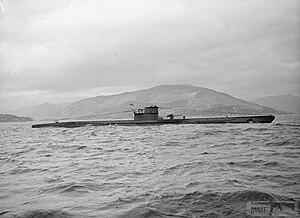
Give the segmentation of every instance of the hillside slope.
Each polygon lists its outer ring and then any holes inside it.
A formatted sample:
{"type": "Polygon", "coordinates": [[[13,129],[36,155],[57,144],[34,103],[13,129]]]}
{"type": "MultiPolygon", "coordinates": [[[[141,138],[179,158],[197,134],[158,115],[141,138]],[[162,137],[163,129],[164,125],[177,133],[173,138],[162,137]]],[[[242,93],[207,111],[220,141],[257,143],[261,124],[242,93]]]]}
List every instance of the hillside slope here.
{"type": "Polygon", "coordinates": [[[29,117],[21,117],[9,114],[0,114],[0,122],[22,122],[33,121],[33,119],[29,117]]]}
{"type": "Polygon", "coordinates": [[[20,108],[11,112],[11,113],[15,114],[19,116],[26,116],[33,117],[36,119],[42,119],[53,118],[57,118],[58,114],[68,105],[71,103],[54,104],[48,103],[44,103],[42,104],[36,105],[29,107],[20,108]]]}
{"type": "Polygon", "coordinates": [[[288,95],[284,95],[280,96],[272,96],[261,98],[258,99],[253,102],[255,103],[263,106],[270,107],[271,107],[278,110],[289,112],[289,113],[300,114],[300,98],[296,96],[288,95]]]}

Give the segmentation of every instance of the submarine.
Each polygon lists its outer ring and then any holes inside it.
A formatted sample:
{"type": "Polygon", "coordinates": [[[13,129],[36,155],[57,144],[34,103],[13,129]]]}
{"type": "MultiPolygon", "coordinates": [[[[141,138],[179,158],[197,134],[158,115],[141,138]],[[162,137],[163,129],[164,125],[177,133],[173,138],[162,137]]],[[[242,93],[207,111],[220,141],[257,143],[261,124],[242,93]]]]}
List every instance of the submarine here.
{"type": "Polygon", "coordinates": [[[166,118],[159,117],[159,106],[151,106],[147,107],[144,107],[144,109],[132,109],[133,114],[134,118],[130,120],[99,120],[61,121],[57,121],[50,123],[46,123],[36,124],[32,125],[32,128],[57,127],[71,128],[87,126],[96,126],[115,125],[128,126],[151,125],[178,124],[223,124],[230,123],[234,124],[245,123],[271,123],[275,119],[275,115],[260,115],[238,116],[210,117],[211,118],[202,117],[204,118],[186,118],[185,116],[181,116],[181,114],[179,118],[175,118],[179,115],[168,114],[166,118]]]}

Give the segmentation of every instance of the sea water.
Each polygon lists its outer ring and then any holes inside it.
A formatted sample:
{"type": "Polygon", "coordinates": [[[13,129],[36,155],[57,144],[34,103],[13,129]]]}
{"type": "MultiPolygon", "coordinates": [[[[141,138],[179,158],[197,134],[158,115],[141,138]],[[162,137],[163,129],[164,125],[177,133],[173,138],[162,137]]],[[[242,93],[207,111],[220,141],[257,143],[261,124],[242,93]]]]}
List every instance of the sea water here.
{"type": "MultiPolygon", "coordinates": [[[[133,126],[128,127],[118,126],[67,128],[51,128],[31,129],[32,123],[0,123],[0,217],[146,217],[253,217],[250,213],[247,205],[260,201],[269,203],[276,202],[299,202],[300,196],[300,117],[290,116],[277,116],[272,124],[221,124],[187,125],[133,126]]],[[[272,210],[277,207],[279,214],[287,213],[289,217],[297,217],[297,212],[295,208],[286,209],[276,203],[272,210]]],[[[270,217],[277,217],[274,212],[270,217]]]]}

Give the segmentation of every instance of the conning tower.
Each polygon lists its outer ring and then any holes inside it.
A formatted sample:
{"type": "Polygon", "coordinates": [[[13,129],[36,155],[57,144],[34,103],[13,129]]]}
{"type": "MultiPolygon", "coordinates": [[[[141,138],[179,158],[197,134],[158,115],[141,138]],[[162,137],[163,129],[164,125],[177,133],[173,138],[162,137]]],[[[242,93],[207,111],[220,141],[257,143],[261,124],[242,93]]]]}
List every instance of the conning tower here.
{"type": "Polygon", "coordinates": [[[151,121],[158,120],[158,107],[156,106],[153,106],[149,107],[145,107],[143,111],[143,109],[138,109],[133,111],[134,115],[134,121],[151,121]]]}

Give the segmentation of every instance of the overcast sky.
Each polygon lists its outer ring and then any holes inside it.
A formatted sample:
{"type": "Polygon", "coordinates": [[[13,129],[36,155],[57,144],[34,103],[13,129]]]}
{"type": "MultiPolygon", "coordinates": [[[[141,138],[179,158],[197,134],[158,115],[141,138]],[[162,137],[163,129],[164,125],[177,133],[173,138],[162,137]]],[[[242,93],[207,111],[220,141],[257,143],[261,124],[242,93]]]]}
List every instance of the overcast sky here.
{"type": "Polygon", "coordinates": [[[110,0],[77,0],[0,0],[3,7],[0,13],[0,112],[9,109],[46,102],[57,103],[78,100],[83,98],[117,93],[151,87],[164,84],[189,84],[209,88],[248,100],[270,95],[281,95],[285,94],[300,95],[300,0],[180,0],[135,0],[110,0]]]}

